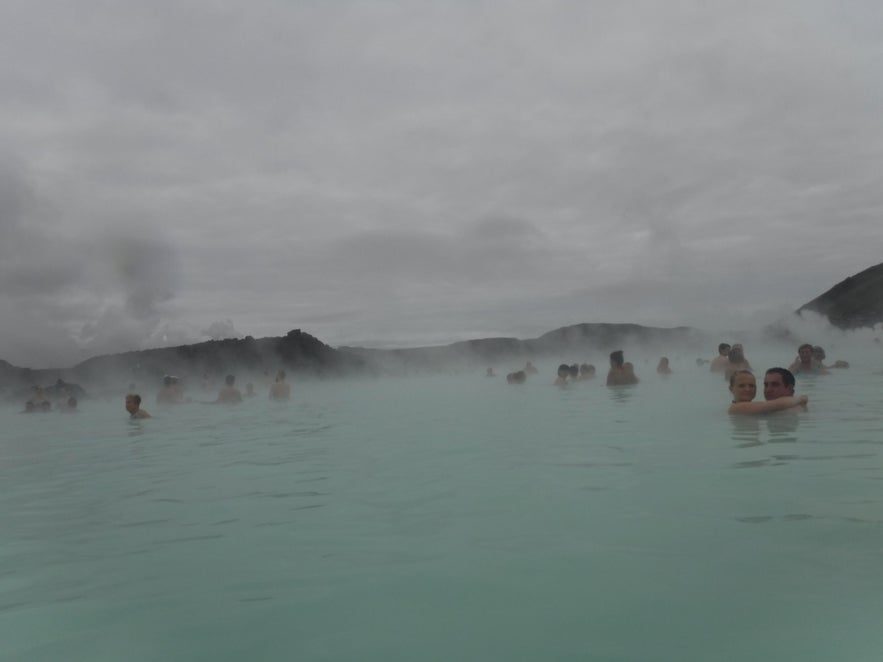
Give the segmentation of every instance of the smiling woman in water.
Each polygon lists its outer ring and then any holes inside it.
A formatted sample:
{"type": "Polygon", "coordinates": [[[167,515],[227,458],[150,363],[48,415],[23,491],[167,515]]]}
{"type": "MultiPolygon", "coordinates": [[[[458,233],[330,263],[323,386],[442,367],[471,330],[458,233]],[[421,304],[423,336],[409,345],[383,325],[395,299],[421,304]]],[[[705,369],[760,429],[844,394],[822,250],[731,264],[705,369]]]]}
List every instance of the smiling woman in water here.
{"type": "Polygon", "coordinates": [[[733,396],[732,403],[727,412],[731,414],[761,414],[780,411],[801,405],[805,405],[808,400],[807,396],[787,396],[768,401],[753,402],[757,391],[756,378],[750,371],[740,370],[731,375],[729,389],[733,396]]]}

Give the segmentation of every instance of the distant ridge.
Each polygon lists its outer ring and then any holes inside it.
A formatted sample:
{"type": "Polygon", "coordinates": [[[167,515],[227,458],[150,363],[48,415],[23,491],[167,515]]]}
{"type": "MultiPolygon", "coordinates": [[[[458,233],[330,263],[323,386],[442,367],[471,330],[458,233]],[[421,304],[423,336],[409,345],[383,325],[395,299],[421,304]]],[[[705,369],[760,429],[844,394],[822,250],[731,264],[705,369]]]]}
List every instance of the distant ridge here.
{"type": "Polygon", "coordinates": [[[363,358],[336,350],[297,328],[283,337],[231,339],[209,341],[188,345],[134,351],[91,358],[67,369],[34,369],[18,368],[0,360],[0,386],[16,388],[33,385],[46,386],[61,378],[64,382],[85,384],[97,388],[125,388],[128,383],[158,385],[165,374],[172,374],[198,379],[204,376],[214,380],[228,373],[247,372],[255,375],[267,371],[271,377],[280,368],[296,373],[315,376],[334,376],[363,372],[366,368],[363,358]]]}
{"type": "Polygon", "coordinates": [[[796,312],[813,311],[825,316],[832,325],[845,329],[873,326],[883,321],[883,262],[845,279],[824,293],[799,308],[796,312]]]}
{"type": "Polygon", "coordinates": [[[475,339],[442,346],[399,349],[378,349],[355,347],[346,347],[341,349],[364,358],[369,365],[374,365],[386,372],[402,373],[445,370],[469,365],[493,363],[505,359],[522,360],[567,355],[574,361],[581,360],[580,354],[595,352],[653,344],[682,348],[698,348],[708,341],[699,330],[688,327],[665,328],[651,327],[633,324],[597,323],[582,323],[556,329],[533,339],[524,340],[510,337],[475,339]]]}
{"type": "MultiPolygon", "coordinates": [[[[94,357],[68,369],[36,369],[20,368],[0,359],[0,387],[17,389],[34,384],[47,385],[60,380],[103,386],[112,377],[116,389],[120,379],[156,385],[165,373],[215,378],[229,372],[272,373],[281,367],[295,374],[319,376],[398,374],[445,370],[492,363],[506,359],[520,360],[566,355],[577,361],[582,353],[649,345],[660,345],[673,348],[704,348],[708,340],[701,331],[688,327],[662,328],[633,324],[584,323],[558,328],[533,339],[487,338],[464,341],[442,346],[401,349],[377,349],[358,347],[333,348],[297,328],[282,337],[228,339],[94,357]]],[[[883,323],[883,266],[883,262],[846,279],[794,312],[812,311],[823,315],[835,326],[848,329],[883,323]]],[[[767,329],[770,336],[781,339],[788,335],[787,325],[773,325],[767,329]]]]}
{"type": "Polygon", "coordinates": [[[587,358],[587,353],[652,344],[663,344],[668,347],[699,347],[705,342],[700,332],[688,327],[666,328],[647,327],[635,324],[585,323],[558,328],[534,339],[488,338],[458,342],[442,346],[401,349],[379,349],[355,347],[332,348],[309,334],[295,328],[283,337],[231,339],[210,341],[188,345],[144,350],[94,357],[67,369],[34,369],[18,368],[0,360],[0,386],[19,388],[35,384],[45,386],[61,379],[69,383],[88,385],[99,389],[124,388],[129,383],[158,385],[165,373],[196,379],[217,379],[228,373],[268,374],[270,378],[280,367],[296,375],[323,377],[355,375],[406,374],[421,372],[434,372],[480,366],[508,359],[519,361],[568,354],[574,361],[587,358]]]}

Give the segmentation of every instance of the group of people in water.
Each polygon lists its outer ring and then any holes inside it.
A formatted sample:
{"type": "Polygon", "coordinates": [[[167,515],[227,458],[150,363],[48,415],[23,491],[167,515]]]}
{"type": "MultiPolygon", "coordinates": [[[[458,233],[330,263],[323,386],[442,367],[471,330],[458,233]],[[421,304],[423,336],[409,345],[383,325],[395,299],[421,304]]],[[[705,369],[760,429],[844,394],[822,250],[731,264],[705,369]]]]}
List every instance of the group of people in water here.
{"type": "Polygon", "coordinates": [[[710,362],[710,371],[723,373],[733,398],[728,410],[729,414],[761,414],[784,411],[805,411],[808,400],[807,395],[795,395],[796,375],[819,375],[828,374],[832,368],[848,368],[849,364],[844,361],[837,361],[830,366],[825,365],[826,353],[822,347],[806,343],[799,345],[798,355],[788,368],[773,367],[764,372],[763,389],[764,401],[754,401],[757,393],[757,380],[740,344],[721,343],[718,348],[719,355],[710,362]]]}
{"type": "MultiPolygon", "coordinates": [[[[636,384],[639,380],[635,373],[634,366],[631,362],[625,361],[623,350],[616,350],[609,355],[610,365],[606,380],[606,385],[623,385],[636,384]]],[[[593,364],[582,363],[580,364],[559,364],[554,382],[554,386],[565,387],[573,383],[594,380],[598,369],[593,364]]],[[[507,383],[514,384],[522,384],[526,382],[527,376],[539,372],[529,360],[524,369],[508,373],[506,377],[507,383]]],[[[667,357],[662,357],[657,366],[657,373],[663,375],[671,375],[672,371],[667,357]]],[[[494,369],[489,367],[486,372],[486,377],[496,377],[494,369]]]]}
{"type": "Polygon", "coordinates": [[[50,387],[32,386],[30,398],[26,401],[23,413],[42,413],[54,411],[64,413],[76,413],[78,409],[78,400],[76,396],[77,387],[66,383],[59,378],[56,383],[50,387]]]}
{"type": "MultiPolygon", "coordinates": [[[[788,410],[797,411],[805,409],[808,399],[806,395],[795,395],[796,375],[824,375],[836,368],[849,368],[846,361],[837,361],[830,365],[825,364],[826,353],[822,347],[806,343],[799,346],[797,356],[788,368],[774,367],[764,372],[763,387],[764,401],[755,401],[757,393],[757,380],[741,344],[720,343],[717,356],[713,360],[696,359],[699,366],[708,363],[710,372],[723,374],[732,395],[732,402],[728,411],[732,414],[761,414],[788,410]]],[[[70,393],[71,386],[60,381],[51,388],[56,399],[55,408],[43,388],[34,386],[31,397],[26,403],[23,413],[57,411],[69,413],[77,412],[77,398],[70,393]]],[[[633,363],[626,361],[622,349],[610,352],[606,386],[630,385],[639,383],[633,363]]],[[[558,365],[554,386],[565,387],[573,383],[593,380],[596,376],[596,367],[590,363],[558,365]]],[[[236,385],[236,377],[231,374],[226,376],[216,398],[201,404],[236,404],[256,395],[252,382],[247,384],[244,395],[236,385]]],[[[193,402],[190,397],[185,396],[178,377],[166,374],[156,398],[158,405],[174,405],[193,402]]],[[[292,391],[284,371],[279,369],[268,390],[270,400],[288,400],[292,391]]],[[[132,384],[125,398],[125,409],[133,419],[149,418],[150,414],[141,407],[142,399],[132,384]]],[[[506,382],[512,384],[524,384],[529,375],[535,375],[539,370],[528,360],[524,368],[506,374],[506,382]]],[[[661,357],[655,371],[664,377],[672,374],[668,357],[661,357]]],[[[496,377],[492,367],[485,372],[488,377],[496,377]]]]}
{"type": "MultiPolygon", "coordinates": [[[[65,391],[53,401],[45,389],[35,385],[22,413],[53,412],[73,413],[79,411],[77,398],[65,391]]],[[[156,397],[157,405],[175,405],[193,402],[193,399],[185,395],[178,376],[166,375],[156,397]]],[[[216,399],[202,404],[236,404],[256,395],[253,384],[248,382],[244,395],[236,386],[236,376],[227,375],[216,399]]],[[[278,401],[289,400],[291,392],[291,387],[283,370],[279,370],[269,388],[269,399],[278,401]]],[[[130,385],[129,391],[125,396],[125,408],[132,419],[151,418],[148,411],[142,408],[142,396],[135,392],[134,385],[130,385]]],[[[57,384],[53,389],[60,390],[57,384]]]]}
{"type": "MultiPolygon", "coordinates": [[[[248,398],[256,397],[253,383],[246,384],[246,391],[244,395],[236,385],[236,375],[227,374],[215,400],[203,402],[201,404],[237,404],[248,398]]],[[[174,405],[194,402],[191,398],[185,397],[178,377],[166,375],[156,399],[159,405],[174,405]]],[[[291,388],[286,379],[286,374],[284,370],[279,370],[276,374],[274,382],[270,385],[268,395],[271,400],[281,401],[290,399],[291,388]]],[[[135,389],[131,389],[125,397],[125,408],[132,418],[139,419],[152,417],[149,413],[141,407],[142,399],[140,394],[131,392],[135,389]]]]}
{"type": "MultiPolygon", "coordinates": [[[[765,371],[763,385],[764,401],[755,401],[757,390],[757,381],[741,344],[721,343],[718,347],[718,356],[710,361],[698,359],[697,364],[701,366],[708,362],[712,373],[721,373],[728,382],[733,399],[728,411],[732,414],[761,414],[786,410],[796,411],[805,410],[808,399],[807,395],[795,395],[796,374],[807,375],[828,374],[833,368],[848,368],[849,364],[844,361],[837,361],[829,366],[825,364],[826,353],[822,347],[809,344],[800,344],[797,357],[788,368],[774,367],[765,371]]],[[[632,363],[626,361],[622,349],[610,353],[609,359],[610,365],[606,380],[608,386],[632,385],[639,382],[632,363]]],[[[595,365],[584,364],[560,364],[553,384],[563,388],[572,383],[594,379],[596,374],[595,365]]],[[[521,384],[525,382],[528,374],[536,374],[536,370],[529,360],[524,369],[509,373],[506,377],[508,383],[521,384]]],[[[669,359],[661,356],[655,372],[663,376],[672,374],[669,359]]],[[[485,372],[488,377],[496,377],[492,367],[485,372]]]]}
{"type": "MultiPolygon", "coordinates": [[[[825,365],[826,353],[821,346],[804,343],[799,346],[797,357],[790,365],[788,369],[795,374],[828,374],[831,369],[849,368],[848,362],[839,360],[830,365],[825,365]]],[[[745,358],[741,344],[735,344],[721,343],[718,347],[718,355],[710,363],[710,371],[715,372],[723,372],[726,379],[730,378],[731,374],[737,370],[751,370],[751,366],[745,358]]]]}

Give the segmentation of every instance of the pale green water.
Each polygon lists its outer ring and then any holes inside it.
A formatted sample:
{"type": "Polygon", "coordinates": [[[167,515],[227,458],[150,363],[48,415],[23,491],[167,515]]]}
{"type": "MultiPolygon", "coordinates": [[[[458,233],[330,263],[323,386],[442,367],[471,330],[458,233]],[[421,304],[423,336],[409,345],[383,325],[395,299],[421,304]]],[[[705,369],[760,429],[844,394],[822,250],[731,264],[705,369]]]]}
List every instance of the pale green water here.
{"type": "Polygon", "coordinates": [[[144,401],[157,418],[132,422],[116,403],[83,402],[80,415],[0,413],[0,660],[674,660],[874,660],[883,652],[883,377],[858,367],[797,385],[812,398],[809,413],[735,423],[724,414],[729,398],[722,381],[684,359],[668,381],[656,377],[651,363],[635,362],[643,383],[631,389],[607,390],[602,379],[562,391],[550,385],[555,365],[541,362],[541,374],[522,387],[476,375],[296,384],[292,402],[278,406],[260,397],[234,409],[194,405],[163,411],[144,401]]]}

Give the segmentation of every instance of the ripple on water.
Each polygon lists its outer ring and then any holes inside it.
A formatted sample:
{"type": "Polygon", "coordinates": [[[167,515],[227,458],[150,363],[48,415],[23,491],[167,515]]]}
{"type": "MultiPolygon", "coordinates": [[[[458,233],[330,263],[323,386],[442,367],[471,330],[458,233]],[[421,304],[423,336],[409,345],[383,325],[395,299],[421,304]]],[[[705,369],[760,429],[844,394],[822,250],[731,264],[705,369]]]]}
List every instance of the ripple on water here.
{"type": "Polygon", "coordinates": [[[883,479],[883,407],[861,399],[880,385],[867,383],[840,397],[836,380],[813,383],[813,411],[792,418],[733,420],[724,414],[728,399],[722,382],[674,357],[675,374],[662,385],[645,373],[636,388],[614,393],[597,383],[563,393],[538,379],[518,389],[473,377],[303,384],[289,407],[254,401],[235,409],[184,407],[131,426],[115,407],[85,409],[79,421],[59,422],[5,416],[0,449],[0,640],[13,659],[53,659],[32,640],[34,632],[71,660],[121,659],[106,641],[125,641],[125,660],[163,659],[170,650],[187,650],[193,659],[274,659],[281,649],[303,659],[333,659],[329,641],[358,641],[359,652],[338,659],[419,659],[431,650],[438,659],[579,659],[589,639],[598,658],[692,660],[719,658],[721,641],[736,642],[732,660],[759,655],[782,660],[803,640],[802,661],[820,662],[844,644],[842,623],[850,623],[850,642],[879,651],[879,623],[862,626],[883,593],[878,567],[883,531],[875,481],[883,479]]]}

